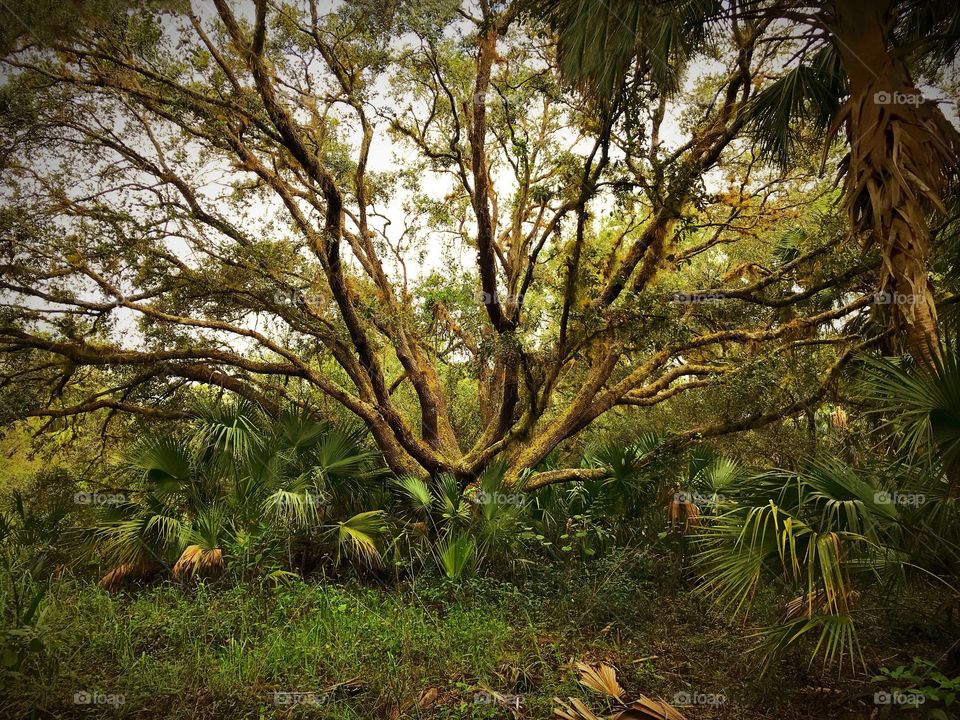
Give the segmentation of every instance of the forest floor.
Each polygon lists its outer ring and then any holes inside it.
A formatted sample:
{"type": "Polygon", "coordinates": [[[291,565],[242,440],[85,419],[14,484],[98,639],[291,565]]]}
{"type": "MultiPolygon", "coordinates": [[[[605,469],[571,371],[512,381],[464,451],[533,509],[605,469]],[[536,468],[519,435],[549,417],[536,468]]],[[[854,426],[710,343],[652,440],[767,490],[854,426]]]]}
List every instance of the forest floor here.
{"type": "MultiPolygon", "coordinates": [[[[581,567],[541,569],[513,581],[473,579],[456,586],[437,579],[380,587],[313,579],[275,587],[221,583],[187,587],[166,583],[110,596],[88,580],[63,578],[51,585],[42,619],[46,645],[0,693],[0,717],[259,718],[550,718],[555,698],[579,697],[601,715],[610,707],[576,681],[575,662],[605,662],[615,666],[628,699],[641,694],[673,701],[687,697],[695,703],[680,707],[687,718],[785,719],[876,718],[873,676],[880,667],[908,663],[914,655],[934,660],[954,642],[949,632],[904,616],[884,615],[882,599],[875,602],[877,623],[859,630],[867,670],[839,672],[796,652],[762,672],[761,658],[749,651],[762,617],[732,621],[669,572],[654,584],[614,563],[600,563],[588,572],[581,567]],[[496,696],[522,708],[516,713],[496,703],[496,696]]],[[[763,616],[762,600],[753,614],[763,616]]]]}

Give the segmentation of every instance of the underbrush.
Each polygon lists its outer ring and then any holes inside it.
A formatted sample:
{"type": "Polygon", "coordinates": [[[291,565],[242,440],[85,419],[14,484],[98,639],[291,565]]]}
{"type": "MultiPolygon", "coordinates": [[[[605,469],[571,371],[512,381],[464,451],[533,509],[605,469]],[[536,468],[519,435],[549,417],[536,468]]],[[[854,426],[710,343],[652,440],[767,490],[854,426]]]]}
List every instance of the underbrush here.
{"type": "MultiPolygon", "coordinates": [[[[277,586],[175,584],[168,582],[112,596],[87,580],[67,578],[50,582],[36,631],[43,648],[27,656],[19,673],[10,675],[0,710],[2,717],[345,718],[499,718],[511,715],[495,698],[520,701],[520,717],[549,718],[556,697],[580,697],[600,712],[603,704],[577,683],[574,662],[606,662],[618,668],[618,681],[631,693],[675,699],[678,694],[725,701],[683,709],[689,718],[758,718],[869,717],[875,687],[862,679],[841,681],[794,655],[759,678],[755,658],[746,653],[748,628],[729,622],[700,596],[671,581],[652,583],[647,562],[637,563],[635,554],[615,554],[604,561],[578,568],[540,568],[509,580],[475,577],[455,585],[434,575],[388,588],[349,582],[299,581],[277,586]]],[[[945,650],[946,635],[911,633],[909,622],[884,616],[884,624],[903,630],[895,636],[867,626],[874,668],[916,655],[934,657],[945,650]]],[[[757,597],[759,613],[769,600],[757,597]]]]}

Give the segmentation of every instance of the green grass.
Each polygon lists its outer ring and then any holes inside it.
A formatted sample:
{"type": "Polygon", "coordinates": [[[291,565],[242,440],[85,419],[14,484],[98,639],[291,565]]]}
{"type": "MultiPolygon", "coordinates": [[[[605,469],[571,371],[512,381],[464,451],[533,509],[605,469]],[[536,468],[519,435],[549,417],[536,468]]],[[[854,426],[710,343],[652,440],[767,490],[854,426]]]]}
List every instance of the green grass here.
{"type": "MultiPolygon", "coordinates": [[[[484,690],[523,696],[529,718],[549,718],[553,696],[589,697],[574,679],[573,661],[609,661],[618,667],[621,684],[630,692],[671,698],[676,691],[719,693],[728,697],[727,708],[697,707],[687,717],[789,718],[842,717],[842,708],[857,709],[857,686],[840,684],[799,660],[758,681],[755,662],[744,656],[746,631],[728,622],[697,597],[679,588],[656,589],[615,565],[600,563],[591,571],[571,569],[539,569],[536,578],[511,583],[478,578],[455,587],[439,578],[394,588],[303,582],[276,588],[181,586],[165,584],[111,597],[86,580],[54,581],[45,605],[46,650],[28,661],[21,676],[10,679],[0,706],[1,717],[341,718],[505,718],[504,710],[474,702],[474,693],[484,690]],[[319,705],[276,705],[272,692],[321,692],[346,681],[319,705]],[[74,694],[81,691],[125,697],[123,704],[74,705],[74,694]]],[[[588,698],[599,712],[602,702],[588,698]]]]}

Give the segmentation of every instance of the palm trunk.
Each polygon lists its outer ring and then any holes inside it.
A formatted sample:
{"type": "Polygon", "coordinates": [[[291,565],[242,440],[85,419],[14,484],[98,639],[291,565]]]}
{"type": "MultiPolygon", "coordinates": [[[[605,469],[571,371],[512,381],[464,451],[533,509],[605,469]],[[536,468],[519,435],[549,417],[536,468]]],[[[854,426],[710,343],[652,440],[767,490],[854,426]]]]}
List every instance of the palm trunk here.
{"type": "Polygon", "coordinates": [[[933,103],[925,103],[912,81],[905,61],[893,51],[890,36],[890,16],[893,3],[889,0],[836,0],[831,26],[835,43],[850,82],[850,99],[836,120],[836,126],[845,121],[851,150],[845,161],[847,203],[854,226],[865,232],[868,244],[875,244],[883,255],[886,297],[893,303],[893,325],[904,332],[908,349],[919,365],[933,369],[941,359],[936,307],[928,278],[931,244],[927,218],[932,209],[943,209],[939,192],[957,165],[958,134],[933,103]]]}

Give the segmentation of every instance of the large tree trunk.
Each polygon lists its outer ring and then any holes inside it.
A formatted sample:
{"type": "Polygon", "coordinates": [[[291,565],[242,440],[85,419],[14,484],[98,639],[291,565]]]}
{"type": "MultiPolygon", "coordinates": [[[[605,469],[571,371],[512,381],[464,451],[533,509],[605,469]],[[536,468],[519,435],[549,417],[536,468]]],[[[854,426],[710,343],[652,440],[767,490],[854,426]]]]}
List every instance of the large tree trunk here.
{"type": "Polygon", "coordinates": [[[866,232],[868,243],[876,244],[884,258],[883,297],[892,304],[894,324],[904,332],[909,351],[920,365],[931,368],[940,360],[940,344],[936,308],[927,274],[930,257],[930,237],[927,218],[932,209],[941,208],[940,191],[957,165],[958,135],[934,103],[926,103],[913,83],[906,63],[891,46],[890,25],[893,3],[888,0],[836,0],[831,29],[850,84],[850,100],[837,118],[836,126],[845,121],[851,150],[845,162],[847,202],[854,225],[866,232]]]}

